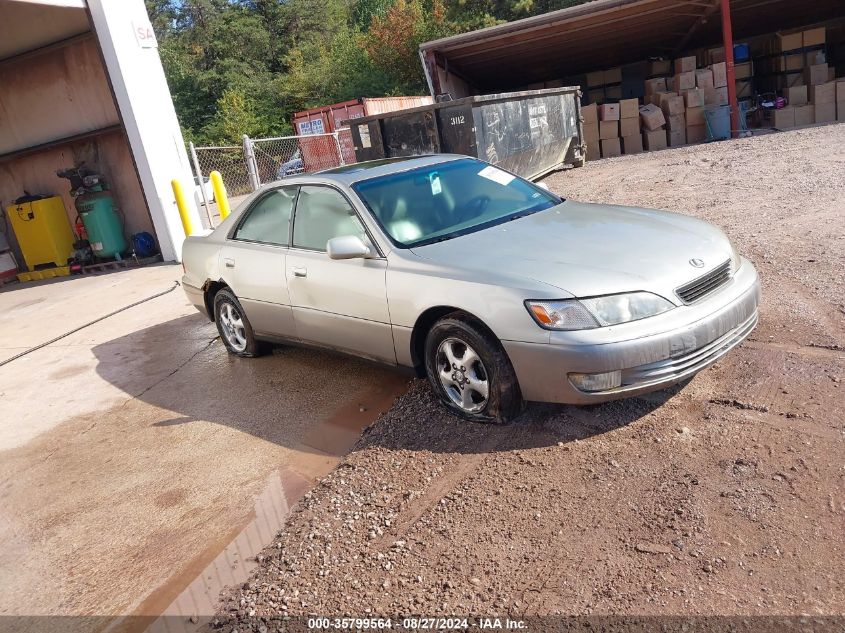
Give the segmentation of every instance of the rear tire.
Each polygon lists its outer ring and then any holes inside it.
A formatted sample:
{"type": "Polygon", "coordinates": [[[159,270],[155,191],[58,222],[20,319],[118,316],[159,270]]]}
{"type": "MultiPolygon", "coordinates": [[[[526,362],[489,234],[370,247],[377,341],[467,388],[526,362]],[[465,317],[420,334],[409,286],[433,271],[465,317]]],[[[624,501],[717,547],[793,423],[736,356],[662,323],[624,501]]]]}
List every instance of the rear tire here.
{"type": "Polygon", "coordinates": [[[266,344],[256,339],[251,325],[239,301],[229,289],[223,288],[214,296],[214,319],[223,344],[231,354],[243,357],[254,357],[262,355],[266,350],[266,344]]]}
{"type": "Polygon", "coordinates": [[[514,370],[501,344],[474,321],[460,313],[453,313],[438,321],[428,333],[425,344],[425,362],[427,377],[442,403],[452,412],[465,419],[476,422],[504,424],[512,420],[523,410],[524,404],[514,370]]]}

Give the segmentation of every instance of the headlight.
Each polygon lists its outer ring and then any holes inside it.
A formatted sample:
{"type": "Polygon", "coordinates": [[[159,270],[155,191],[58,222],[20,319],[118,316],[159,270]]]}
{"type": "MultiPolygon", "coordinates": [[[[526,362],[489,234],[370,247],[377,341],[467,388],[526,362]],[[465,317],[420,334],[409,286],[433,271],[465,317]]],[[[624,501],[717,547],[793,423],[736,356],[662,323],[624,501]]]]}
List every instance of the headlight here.
{"type": "Polygon", "coordinates": [[[633,321],[663,313],[675,307],[672,303],[657,295],[645,291],[583,299],[572,299],[553,301],[527,301],[526,306],[535,320],[541,327],[554,330],[580,330],[612,325],[633,321]]]}
{"type": "Polygon", "coordinates": [[[742,260],[739,252],[735,246],[731,243],[731,274],[736,273],[741,265],[742,260]]]}

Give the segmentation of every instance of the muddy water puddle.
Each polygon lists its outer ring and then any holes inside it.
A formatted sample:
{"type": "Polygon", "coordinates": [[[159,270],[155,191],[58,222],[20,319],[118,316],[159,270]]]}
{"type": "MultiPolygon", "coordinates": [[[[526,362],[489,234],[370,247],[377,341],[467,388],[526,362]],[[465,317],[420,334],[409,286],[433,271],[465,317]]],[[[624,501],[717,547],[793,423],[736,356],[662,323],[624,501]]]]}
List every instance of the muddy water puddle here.
{"type": "Polygon", "coordinates": [[[316,423],[303,440],[301,448],[288,463],[268,476],[261,492],[255,499],[253,516],[246,525],[221,539],[182,572],[151,593],[130,616],[115,621],[106,630],[110,632],[133,633],[143,631],[166,633],[197,631],[210,621],[216,610],[219,595],[223,587],[243,584],[257,565],[256,556],[271,543],[299,499],[321,478],[328,474],[351,449],[365,428],[391,407],[395,399],[406,391],[410,375],[398,371],[377,386],[360,395],[338,409],[327,418],[316,423]]]}

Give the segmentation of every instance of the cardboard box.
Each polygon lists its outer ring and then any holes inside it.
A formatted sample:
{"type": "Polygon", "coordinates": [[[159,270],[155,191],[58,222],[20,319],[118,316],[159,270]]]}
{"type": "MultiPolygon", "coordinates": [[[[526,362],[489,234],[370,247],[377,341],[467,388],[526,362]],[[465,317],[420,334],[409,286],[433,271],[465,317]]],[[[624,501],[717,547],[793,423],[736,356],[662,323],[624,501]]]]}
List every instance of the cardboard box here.
{"type": "Polygon", "coordinates": [[[798,33],[777,34],[777,52],[784,52],[799,49],[803,47],[803,32],[796,32],[798,33]]]}
{"type": "Polygon", "coordinates": [[[603,139],[600,141],[602,158],[621,156],[621,143],[619,138],[614,138],[612,139],[603,139]]]}
{"type": "Polygon", "coordinates": [[[620,66],[615,68],[609,69],[603,71],[603,82],[605,85],[610,84],[614,84],[622,82],[622,71],[620,66]]]}
{"type": "Polygon", "coordinates": [[[602,104],[605,100],[605,93],[603,87],[598,89],[592,89],[588,91],[588,97],[591,103],[596,104],[602,104]]]}
{"type": "Polygon", "coordinates": [[[774,128],[781,129],[790,129],[795,127],[795,121],[794,106],[789,105],[783,108],[774,110],[772,114],[772,122],[774,128]]]}
{"type": "Polygon", "coordinates": [[[670,91],[662,91],[660,92],[654,93],[648,96],[648,102],[659,107],[665,95],[671,95],[678,94],[670,91]]]}
{"type": "Polygon", "coordinates": [[[748,62],[739,63],[735,64],[735,79],[740,80],[749,78],[753,76],[753,69],[752,62],[748,61],[748,62]]]}
{"type": "Polygon", "coordinates": [[[638,133],[628,136],[624,136],[621,138],[622,144],[622,149],[624,154],[637,154],[643,152],[643,139],[642,134],[638,132],[638,133]]]}
{"type": "Polygon", "coordinates": [[[686,128],[686,139],[688,144],[699,143],[704,142],[707,138],[706,125],[688,125],[686,128]]]}
{"type": "Polygon", "coordinates": [[[826,83],[828,80],[828,67],[826,63],[822,64],[815,64],[804,69],[804,80],[806,84],[811,86],[826,83]]]}
{"type": "Polygon", "coordinates": [[[752,82],[748,80],[744,80],[735,82],[737,99],[747,99],[753,97],[753,89],[752,82]]]}
{"type": "Polygon", "coordinates": [[[845,78],[840,80],[836,81],[836,101],[845,101],[845,78]]]}
{"type": "Polygon", "coordinates": [[[664,115],[662,110],[654,104],[647,104],[640,107],[639,111],[640,119],[643,129],[647,131],[653,131],[659,129],[666,123],[664,115]]]}
{"type": "Polygon", "coordinates": [[[837,80],[836,79],[836,72],[835,67],[829,66],[828,69],[828,81],[832,82],[837,80]]]}
{"type": "Polygon", "coordinates": [[[582,105],[580,109],[584,124],[592,124],[597,125],[598,123],[597,105],[595,103],[587,105],[582,105]]]}
{"type": "Polygon", "coordinates": [[[693,108],[702,107],[705,105],[704,98],[704,90],[696,88],[690,90],[684,91],[683,95],[686,108],[693,108]]]}
{"type": "Polygon", "coordinates": [[[703,107],[695,107],[693,108],[687,108],[686,113],[686,123],[687,127],[693,126],[706,125],[705,115],[703,107]]]}
{"type": "Polygon", "coordinates": [[[836,82],[829,82],[823,84],[809,86],[809,101],[815,105],[826,104],[831,104],[836,102],[836,82]]]}
{"type": "Polygon", "coordinates": [[[711,64],[723,62],[725,61],[725,52],[724,47],[719,47],[717,48],[713,48],[708,50],[708,63],[711,64]]]}
{"type": "Polygon", "coordinates": [[[800,86],[788,87],[784,89],[784,95],[789,105],[804,105],[808,103],[808,93],[807,86],[802,85],[800,86]]]}
{"type": "Polygon", "coordinates": [[[704,99],[705,105],[718,105],[717,98],[718,98],[716,88],[708,88],[704,90],[704,99]]]}
{"type": "Polygon", "coordinates": [[[824,103],[814,104],[814,122],[817,124],[836,122],[836,102],[831,102],[829,103],[824,103]]]}
{"type": "Polygon", "coordinates": [[[587,87],[595,87],[602,86],[604,82],[604,75],[603,71],[595,71],[593,72],[587,73],[586,78],[587,87]]]}
{"type": "Polygon", "coordinates": [[[672,89],[678,92],[691,89],[696,87],[696,76],[695,72],[686,72],[684,73],[676,74],[673,79],[672,89]]]}
{"type": "Polygon", "coordinates": [[[671,74],[671,62],[668,60],[654,60],[649,62],[649,69],[648,71],[650,76],[663,75],[667,75],[671,74]]]}
{"type": "Polygon", "coordinates": [[[668,142],[669,147],[678,147],[686,144],[686,125],[667,130],[668,142]]]}
{"type": "Polygon", "coordinates": [[[624,99],[619,102],[620,112],[620,119],[633,118],[639,118],[639,103],[638,99],[634,98],[632,99],[624,99]]]}
{"type": "Polygon", "coordinates": [[[643,145],[645,150],[652,151],[664,149],[668,146],[667,141],[667,134],[666,130],[661,128],[661,129],[643,132],[643,145]]]}
{"type": "Polygon", "coordinates": [[[845,100],[840,100],[842,101],[837,101],[836,108],[836,114],[838,122],[845,122],[845,100]]]}
{"type": "Polygon", "coordinates": [[[828,61],[825,52],[821,50],[811,51],[807,52],[804,56],[805,66],[810,66],[818,64],[826,63],[828,61]]]}
{"type": "Polygon", "coordinates": [[[815,122],[815,114],[813,105],[802,105],[800,106],[793,106],[796,127],[811,125],[815,122]]]}
{"type": "Polygon", "coordinates": [[[678,115],[668,116],[667,119],[666,128],[669,130],[675,130],[686,127],[686,118],[685,114],[680,114],[678,115]]]}
{"type": "Polygon", "coordinates": [[[599,126],[599,138],[602,140],[618,138],[619,134],[619,121],[615,120],[606,120],[604,121],[600,121],[599,126]]]}
{"type": "Polygon", "coordinates": [[[729,103],[728,94],[728,90],[726,86],[724,87],[715,88],[716,98],[716,105],[725,105],[729,103]]]}
{"type": "Polygon", "coordinates": [[[786,55],[776,58],[776,69],[780,72],[802,70],[805,65],[805,58],[804,54],[794,54],[792,55],[786,55]]]}
{"type": "Polygon", "coordinates": [[[632,136],[640,134],[640,124],[639,115],[635,118],[624,118],[620,120],[620,137],[632,136]]]}
{"type": "Polygon", "coordinates": [[[698,88],[714,87],[714,77],[711,69],[700,69],[695,71],[695,86],[698,88]]]}
{"type": "Polygon", "coordinates": [[[674,93],[666,93],[661,94],[660,107],[666,117],[683,114],[685,109],[685,105],[684,98],[674,93]]]}
{"type": "Polygon", "coordinates": [[[695,71],[696,67],[696,56],[686,56],[688,57],[679,58],[674,60],[674,72],[676,75],[695,71]]]}
{"type": "Polygon", "coordinates": [[[594,143],[587,143],[586,156],[587,161],[599,160],[601,158],[600,147],[599,141],[595,141],[594,143]]]}
{"type": "Polygon", "coordinates": [[[583,138],[585,142],[590,143],[596,143],[600,140],[599,133],[598,123],[582,123],[583,133],[583,138]]]}
{"type": "Polygon", "coordinates": [[[618,121],[620,117],[620,109],[618,103],[606,103],[598,106],[598,111],[599,121],[618,121]]]}
{"type": "Polygon", "coordinates": [[[725,62],[720,62],[711,66],[713,77],[713,87],[718,88],[727,86],[727,68],[725,62]]]}
{"type": "Polygon", "coordinates": [[[658,77],[654,78],[645,80],[645,94],[648,95],[659,92],[667,91],[666,78],[664,77],[658,77]]]}
{"type": "Polygon", "coordinates": [[[825,27],[821,27],[803,31],[802,38],[804,47],[822,45],[826,43],[826,31],[825,27]]]}

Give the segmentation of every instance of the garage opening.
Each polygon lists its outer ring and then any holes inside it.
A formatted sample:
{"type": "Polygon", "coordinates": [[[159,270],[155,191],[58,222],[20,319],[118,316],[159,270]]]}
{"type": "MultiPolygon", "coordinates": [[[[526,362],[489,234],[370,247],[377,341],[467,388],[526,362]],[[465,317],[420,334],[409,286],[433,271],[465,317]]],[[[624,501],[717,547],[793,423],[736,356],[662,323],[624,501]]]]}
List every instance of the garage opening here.
{"type": "Polygon", "coordinates": [[[581,86],[588,159],[641,151],[649,147],[649,131],[657,148],[742,135],[751,129],[781,129],[845,119],[845,82],[835,81],[845,75],[845,18],[840,0],[819,0],[808,4],[787,0],[597,0],[554,12],[421,44],[420,53],[431,93],[440,101],[481,94],[570,86],[581,86]],[[657,112],[652,120],[637,117],[640,106],[650,106],[657,112]],[[728,30],[733,32],[725,50],[726,26],[721,6],[729,6],[728,30]],[[631,152],[624,149],[627,136],[631,152]]]}

